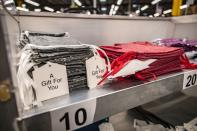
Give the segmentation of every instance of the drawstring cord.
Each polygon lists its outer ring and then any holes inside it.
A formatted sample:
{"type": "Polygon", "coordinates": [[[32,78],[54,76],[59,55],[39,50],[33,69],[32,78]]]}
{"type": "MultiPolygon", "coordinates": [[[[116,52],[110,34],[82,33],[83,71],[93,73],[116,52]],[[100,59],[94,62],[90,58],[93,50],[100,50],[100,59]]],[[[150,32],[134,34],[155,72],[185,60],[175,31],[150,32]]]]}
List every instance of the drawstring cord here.
{"type": "Polygon", "coordinates": [[[184,69],[197,69],[197,64],[191,63],[190,62],[186,55],[185,54],[180,57],[181,64],[182,64],[184,69]]]}
{"type": "Polygon", "coordinates": [[[125,53],[116,59],[112,62],[111,67],[112,70],[110,72],[106,72],[103,77],[103,79],[97,84],[99,85],[103,82],[109,77],[114,75],[118,72],[127,64],[128,64],[129,61],[135,59],[136,57],[136,53],[132,52],[128,52],[126,53],[125,53]]]}

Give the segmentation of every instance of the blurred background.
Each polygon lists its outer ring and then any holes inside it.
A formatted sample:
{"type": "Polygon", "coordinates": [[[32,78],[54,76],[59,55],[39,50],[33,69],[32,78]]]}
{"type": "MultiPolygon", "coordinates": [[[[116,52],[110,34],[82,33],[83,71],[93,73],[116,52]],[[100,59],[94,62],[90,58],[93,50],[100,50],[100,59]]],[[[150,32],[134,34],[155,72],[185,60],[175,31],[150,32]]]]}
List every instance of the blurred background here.
{"type": "Polygon", "coordinates": [[[112,16],[113,15],[121,15],[133,17],[135,16],[154,17],[165,17],[176,16],[187,15],[196,14],[197,12],[197,0],[5,0],[5,6],[6,4],[8,10],[12,10],[11,4],[12,6],[14,2],[18,10],[23,11],[45,12],[67,13],[74,13],[87,14],[92,15],[90,14],[108,15],[112,16]]]}

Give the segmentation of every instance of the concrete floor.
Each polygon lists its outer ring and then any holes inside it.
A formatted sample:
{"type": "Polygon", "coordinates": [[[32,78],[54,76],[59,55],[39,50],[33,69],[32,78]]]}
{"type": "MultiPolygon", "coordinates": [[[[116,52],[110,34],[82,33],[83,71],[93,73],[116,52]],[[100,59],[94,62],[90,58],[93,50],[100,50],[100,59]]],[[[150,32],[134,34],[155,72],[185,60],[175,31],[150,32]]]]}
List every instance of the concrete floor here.
{"type": "MultiPolygon", "coordinates": [[[[193,97],[193,96],[197,96],[197,92],[196,89],[191,90],[190,88],[189,90],[184,92],[184,94],[179,92],[179,93],[169,95],[169,96],[162,98],[150,103],[143,105],[143,108],[155,114],[164,120],[174,125],[184,125],[182,124],[188,122],[196,117],[197,117],[197,97],[193,97]]],[[[130,112],[132,111],[125,111],[127,112],[122,112],[110,117],[110,122],[113,124],[115,131],[135,131],[135,129],[133,127],[133,122],[134,118],[137,118],[130,112]]]]}
{"type": "Polygon", "coordinates": [[[128,112],[122,112],[120,113],[119,113],[111,117],[110,118],[110,122],[112,123],[115,130],[116,131],[135,131],[135,129],[133,127],[133,120],[132,116],[130,116],[128,112]]]}

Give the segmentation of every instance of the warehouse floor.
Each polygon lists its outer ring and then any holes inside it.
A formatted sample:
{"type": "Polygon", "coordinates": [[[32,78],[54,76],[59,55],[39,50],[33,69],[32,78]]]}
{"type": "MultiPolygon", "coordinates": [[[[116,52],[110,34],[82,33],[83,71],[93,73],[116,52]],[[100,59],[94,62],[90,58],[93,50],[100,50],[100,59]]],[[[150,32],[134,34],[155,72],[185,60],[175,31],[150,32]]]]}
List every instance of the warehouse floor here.
{"type": "MultiPolygon", "coordinates": [[[[197,97],[193,97],[196,96],[197,96],[196,86],[195,88],[184,91],[184,94],[179,92],[175,94],[172,94],[163,98],[157,100],[153,102],[143,105],[143,108],[155,114],[164,120],[174,125],[183,125],[183,123],[186,123],[197,117],[197,97]]],[[[133,126],[133,122],[134,118],[136,118],[132,111],[133,110],[130,110],[126,112],[122,112],[110,117],[110,122],[113,124],[115,131],[135,131],[134,127],[133,126]]]]}

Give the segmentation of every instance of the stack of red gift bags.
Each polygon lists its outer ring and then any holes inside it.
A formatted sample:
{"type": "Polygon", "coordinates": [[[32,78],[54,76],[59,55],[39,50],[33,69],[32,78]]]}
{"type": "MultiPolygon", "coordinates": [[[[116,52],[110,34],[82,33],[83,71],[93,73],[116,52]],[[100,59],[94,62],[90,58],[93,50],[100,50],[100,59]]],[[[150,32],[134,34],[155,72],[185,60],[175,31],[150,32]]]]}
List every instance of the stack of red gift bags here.
{"type": "MultiPolygon", "coordinates": [[[[190,63],[186,56],[185,56],[183,48],[169,47],[154,45],[152,43],[146,42],[133,42],[131,43],[127,43],[115,44],[111,46],[100,46],[100,48],[104,50],[109,58],[111,63],[111,72],[106,73],[104,77],[104,79],[108,78],[108,77],[116,75],[119,72],[131,62],[135,60],[143,61],[147,61],[148,60],[153,59],[154,61],[148,65],[148,67],[134,73],[135,77],[141,80],[145,80],[151,78],[156,78],[157,76],[172,72],[179,71],[183,69],[193,69],[197,68],[197,65],[190,63]]],[[[131,68],[136,68],[134,67],[128,67],[131,68]]]]}

